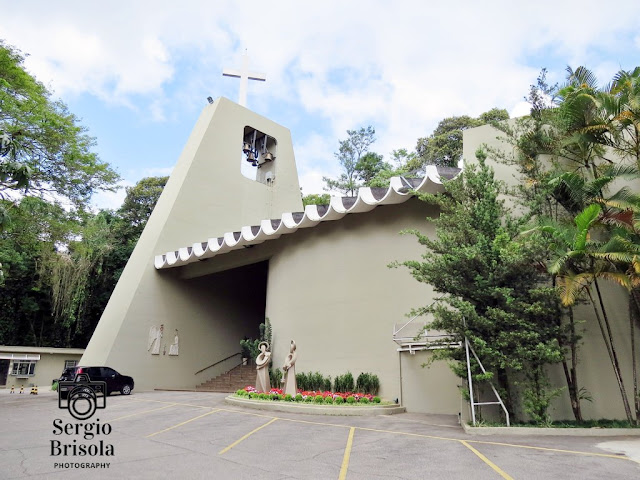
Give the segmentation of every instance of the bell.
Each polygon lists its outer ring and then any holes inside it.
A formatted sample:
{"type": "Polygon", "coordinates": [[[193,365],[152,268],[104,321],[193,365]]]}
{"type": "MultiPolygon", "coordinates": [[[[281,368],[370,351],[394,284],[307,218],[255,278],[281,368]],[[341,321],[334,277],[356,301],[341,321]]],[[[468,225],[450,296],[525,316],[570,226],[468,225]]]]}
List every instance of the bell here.
{"type": "Polygon", "coordinates": [[[251,147],[249,143],[248,142],[244,142],[243,145],[243,153],[247,154],[251,151],[251,147]]]}
{"type": "Polygon", "coordinates": [[[250,163],[254,166],[255,166],[257,162],[256,159],[255,154],[251,151],[250,151],[247,156],[247,157],[246,161],[250,163]]]}
{"type": "Polygon", "coordinates": [[[264,161],[267,162],[272,161],[273,159],[273,155],[269,152],[268,152],[264,154],[264,161]]]}

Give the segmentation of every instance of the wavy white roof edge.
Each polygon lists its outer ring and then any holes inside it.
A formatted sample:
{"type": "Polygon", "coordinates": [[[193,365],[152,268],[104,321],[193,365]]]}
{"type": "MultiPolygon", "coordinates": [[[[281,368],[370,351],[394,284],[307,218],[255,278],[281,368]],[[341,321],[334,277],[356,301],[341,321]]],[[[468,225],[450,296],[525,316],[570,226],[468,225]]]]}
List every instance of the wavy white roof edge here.
{"type": "Polygon", "coordinates": [[[205,242],[198,242],[188,247],[184,247],[155,256],[154,265],[157,270],[181,266],[218,255],[247,246],[259,244],[265,241],[277,239],[282,235],[293,233],[299,229],[313,227],[322,222],[337,220],[348,214],[367,212],[380,205],[389,205],[403,203],[413,196],[413,191],[435,193],[443,190],[440,174],[436,166],[427,166],[424,178],[407,180],[403,177],[392,177],[386,192],[368,187],[361,187],[356,197],[332,197],[329,206],[308,205],[303,212],[284,212],[279,220],[266,219],[261,221],[259,226],[243,226],[239,232],[226,232],[222,237],[210,238],[205,242]],[[414,186],[416,180],[421,180],[418,185],[414,186]]]}

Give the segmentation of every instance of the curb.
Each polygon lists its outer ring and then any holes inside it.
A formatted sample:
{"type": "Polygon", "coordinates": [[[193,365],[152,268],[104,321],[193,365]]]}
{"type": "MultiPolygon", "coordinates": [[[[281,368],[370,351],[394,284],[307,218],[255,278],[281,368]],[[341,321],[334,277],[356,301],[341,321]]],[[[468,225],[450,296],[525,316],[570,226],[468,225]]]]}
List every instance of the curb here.
{"type": "Polygon", "coordinates": [[[636,428],[601,428],[597,427],[587,428],[548,428],[526,427],[473,427],[463,423],[464,432],[470,435],[504,435],[527,436],[562,436],[585,437],[604,437],[623,436],[640,437],[640,429],[636,428]]]}
{"type": "Polygon", "coordinates": [[[344,407],[338,406],[312,405],[301,404],[290,402],[270,402],[258,400],[242,399],[231,396],[225,397],[225,402],[231,405],[260,410],[317,415],[348,416],[365,416],[388,415],[403,413],[406,411],[405,407],[397,405],[356,406],[344,407]]]}

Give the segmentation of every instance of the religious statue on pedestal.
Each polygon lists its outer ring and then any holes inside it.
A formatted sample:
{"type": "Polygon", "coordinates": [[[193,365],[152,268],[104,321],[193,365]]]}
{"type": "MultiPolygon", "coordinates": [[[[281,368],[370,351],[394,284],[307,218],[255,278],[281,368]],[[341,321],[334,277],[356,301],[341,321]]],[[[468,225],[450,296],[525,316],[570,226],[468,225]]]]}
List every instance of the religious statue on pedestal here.
{"type": "Polygon", "coordinates": [[[293,397],[295,397],[297,393],[296,377],[295,370],[295,363],[297,359],[296,344],[294,340],[291,341],[290,352],[286,358],[283,366],[284,376],[282,380],[284,395],[289,394],[293,397]]]}
{"type": "Polygon", "coordinates": [[[255,359],[257,373],[255,389],[259,392],[263,392],[268,393],[271,389],[268,366],[270,362],[271,354],[268,350],[269,346],[268,342],[261,342],[258,347],[261,352],[255,359]]]}

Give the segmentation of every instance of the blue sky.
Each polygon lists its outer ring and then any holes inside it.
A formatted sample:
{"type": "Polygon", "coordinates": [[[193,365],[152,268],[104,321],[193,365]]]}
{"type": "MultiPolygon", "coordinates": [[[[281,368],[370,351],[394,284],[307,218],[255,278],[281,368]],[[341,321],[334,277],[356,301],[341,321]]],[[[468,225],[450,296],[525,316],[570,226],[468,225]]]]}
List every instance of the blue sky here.
{"type": "MultiPolygon", "coordinates": [[[[623,0],[609,6],[597,1],[541,1],[531,2],[491,1],[324,1],[313,4],[299,1],[245,2],[185,0],[181,2],[158,0],[92,2],[69,0],[0,1],[0,38],[29,54],[25,66],[67,104],[98,141],[97,152],[121,174],[123,186],[132,185],[145,176],[169,174],[209,96],[237,100],[239,80],[221,76],[222,68],[240,68],[242,53],[247,50],[251,60],[250,70],[267,73],[267,82],[249,82],[248,107],[291,129],[301,184],[305,193],[322,192],[322,175],[336,176],[340,169],[333,155],[348,130],[373,124],[379,137],[372,149],[388,158],[394,148],[414,149],[417,138],[428,135],[443,117],[466,114],[475,116],[495,106],[507,109],[513,116],[527,113],[523,98],[543,66],[548,69],[551,82],[562,81],[565,67],[583,65],[593,70],[604,85],[619,68],[630,69],[640,64],[640,2],[623,0]]],[[[117,208],[125,196],[123,190],[116,194],[99,194],[94,198],[98,206],[117,208]]]]}

